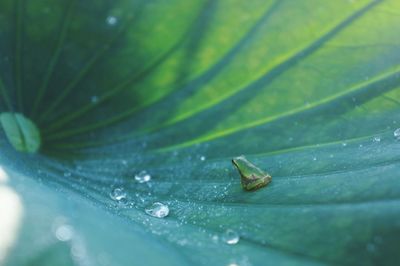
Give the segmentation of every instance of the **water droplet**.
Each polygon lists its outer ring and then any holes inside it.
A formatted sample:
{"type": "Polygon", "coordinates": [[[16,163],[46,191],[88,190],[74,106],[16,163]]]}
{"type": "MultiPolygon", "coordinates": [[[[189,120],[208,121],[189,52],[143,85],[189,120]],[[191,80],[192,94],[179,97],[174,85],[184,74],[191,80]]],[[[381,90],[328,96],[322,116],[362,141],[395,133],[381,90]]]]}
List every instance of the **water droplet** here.
{"type": "Polygon", "coordinates": [[[347,145],[346,141],[345,143],[344,141],[342,144],[343,147],[346,147],[347,145]]]}
{"type": "Polygon", "coordinates": [[[91,99],[92,104],[93,103],[97,103],[98,101],[98,96],[92,96],[91,99]]]}
{"type": "Polygon", "coordinates": [[[55,232],[55,235],[58,240],[64,242],[71,240],[73,236],[73,228],[69,225],[62,225],[58,227],[55,232]]]}
{"type": "Polygon", "coordinates": [[[122,160],[121,162],[123,165],[127,165],[127,161],[126,160],[122,160]]]}
{"type": "Polygon", "coordinates": [[[117,201],[117,203],[116,207],[121,208],[129,208],[133,206],[133,205],[130,201],[129,203],[128,199],[125,197],[117,201]]]}
{"type": "Polygon", "coordinates": [[[372,253],[376,251],[376,247],[375,244],[372,243],[368,243],[366,247],[367,251],[371,253],[372,253]]]}
{"type": "Polygon", "coordinates": [[[228,244],[231,245],[237,244],[239,242],[240,238],[238,234],[234,231],[230,229],[226,230],[222,237],[223,241],[228,244]]]}
{"type": "Polygon", "coordinates": [[[213,242],[216,243],[218,243],[219,239],[218,235],[214,235],[211,237],[213,242]]]}
{"type": "Polygon", "coordinates": [[[116,201],[120,201],[126,199],[127,194],[126,193],[123,188],[115,188],[111,191],[110,196],[111,198],[116,201]]]}
{"type": "Polygon", "coordinates": [[[381,137],[377,136],[376,135],[373,139],[373,142],[380,142],[381,141],[381,137]]]}
{"type": "Polygon", "coordinates": [[[63,173],[64,177],[71,177],[72,173],[67,171],[63,173]]]}
{"type": "Polygon", "coordinates": [[[317,157],[313,157],[313,161],[316,161],[317,159],[317,157]]]}
{"type": "Polygon", "coordinates": [[[190,242],[186,239],[181,239],[177,241],[177,244],[181,246],[184,246],[188,244],[190,242]]]}
{"type": "Polygon", "coordinates": [[[78,242],[74,242],[72,246],[70,251],[73,258],[79,263],[76,264],[81,265],[88,265],[87,251],[85,246],[83,242],[81,241],[76,241],[78,242]]]}
{"type": "Polygon", "coordinates": [[[201,156],[200,159],[201,161],[205,161],[206,157],[205,156],[201,156]]]}
{"type": "Polygon", "coordinates": [[[145,171],[141,171],[139,174],[135,175],[135,180],[140,183],[144,183],[150,181],[151,179],[151,175],[150,175],[145,171]]]}
{"type": "Polygon", "coordinates": [[[375,236],[373,239],[374,242],[378,244],[382,244],[383,242],[383,240],[381,236],[375,236]]]}
{"type": "Polygon", "coordinates": [[[399,128],[395,130],[393,134],[394,134],[394,137],[398,140],[400,140],[400,128],[399,128]]]}
{"type": "Polygon", "coordinates": [[[158,218],[162,218],[166,217],[169,213],[169,207],[159,202],[155,202],[149,207],[145,209],[145,212],[149,215],[158,218]]]}
{"type": "Polygon", "coordinates": [[[115,26],[118,21],[116,17],[114,16],[108,16],[106,19],[107,24],[113,26],[114,24],[115,26]]]}

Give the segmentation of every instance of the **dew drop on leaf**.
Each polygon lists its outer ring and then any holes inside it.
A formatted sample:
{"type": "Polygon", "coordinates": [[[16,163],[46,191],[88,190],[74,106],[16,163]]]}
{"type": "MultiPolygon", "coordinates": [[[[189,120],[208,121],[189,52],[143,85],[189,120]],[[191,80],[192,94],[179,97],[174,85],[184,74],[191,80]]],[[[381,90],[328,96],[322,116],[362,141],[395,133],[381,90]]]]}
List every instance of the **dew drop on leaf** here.
{"type": "Polygon", "coordinates": [[[70,174],[72,173],[67,171],[63,173],[63,176],[66,177],[71,177],[72,174],[70,174]]]}
{"type": "Polygon", "coordinates": [[[91,102],[93,103],[97,103],[98,101],[98,96],[95,96],[95,95],[91,97],[91,102]]]}
{"type": "Polygon", "coordinates": [[[135,180],[140,183],[145,183],[150,181],[151,179],[151,175],[149,174],[145,171],[141,171],[139,174],[135,175],[135,180]]]}
{"type": "Polygon", "coordinates": [[[399,140],[400,140],[400,128],[397,128],[394,132],[393,134],[396,139],[399,140]]]}
{"type": "Polygon", "coordinates": [[[366,248],[368,252],[373,253],[376,251],[376,247],[375,244],[371,243],[368,243],[366,247],[366,248]]]}
{"type": "Polygon", "coordinates": [[[63,224],[65,225],[61,225],[56,229],[55,234],[56,238],[60,241],[65,242],[71,240],[73,236],[73,228],[69,225],[67,225],[63,224]]]}
{"type": "Polygon", "coordinates": [[[376,135],[373,139],[373,142],[380,142],[381,141],[381,137],[377,136],[376,135]]]}
{"type": "Polygon", "coordinates": [[[205,156],[201,156],[200,159],[201,161],[205,161],[206,157],[205,156]]]}
{"type": "Polygon", "coordinates": [[[240,238],[237,232],[234,231],[230,229],[227,229],[222,236],[222,240],[227,244],[232,245],[237,244],[239,242],[240,238]]]}
{"type": "Polygon", "coordinates": [[[116,201],[120,201],[124,199],[126,199],[127,194],[126,193],[123,188],[115,188],[111,191],[110,195],[111,199],[112,199],[116,201]]]}
{"type": "Polygon", "coordinates": [[[160,202],[155,202],[150,206],[145,209],[145,212],[149,215],[158,218],[162,218],[166,217],[169,213],[169,207],[166,205],[160,202]]]}
{"type": "Polygon", "coordinates": [[[118,21],[116,17],[114,16],[108,16],[106,20],[107,24],[113,26],[114,24],[115,26],[118,21]]]}
{"type": "Polygon", "coordinates": [[[214,243],[218,243],[219,239],[218,235],[213,235],[211,238],[214,243]]]}

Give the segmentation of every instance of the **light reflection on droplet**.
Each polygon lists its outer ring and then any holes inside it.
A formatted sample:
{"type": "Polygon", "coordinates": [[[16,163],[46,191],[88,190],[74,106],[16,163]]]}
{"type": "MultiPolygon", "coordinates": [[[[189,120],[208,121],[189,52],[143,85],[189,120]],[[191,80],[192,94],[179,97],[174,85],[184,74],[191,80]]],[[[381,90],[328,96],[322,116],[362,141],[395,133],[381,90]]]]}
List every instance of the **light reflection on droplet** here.
{"type": "Polygon", "coordinates": [[[223,241],[228,244],[230,245],[234,245],[238,243],[240,239],[240,237],[237,232],[234,231],[230,229],[229,229],[225,231],[222,237],[223,241]]]}
{"type": "Polygon", "coordinates": [[[151,175],[149,174],[145,171],[141,171],[141,172],[135,175],[135,180],[140,183],[145,183],[150,181],[151,179],[151,175]]]}
{"type": "Polygon", "coordinates": [[[394,137],[398,140],[400,140],[400,128],[397,128],[393,133],[394,137]]]}
{"type": "Polygon", "coordinates": [[[115,26],[118,21],[116,17],[114,16],[108,16],[106,19],[107,24],[113,26],[114,24],[115,26]]]}
{"type": "Polygon", "coordinates": [[[55,234],[56,238],[60,241],[64,242],[69,241],[72,239],[74,232],[73,234],[73,230],[72,226],[68,225],[61,225],[56,229],[55,234]]]}
{"type": "Polygon", "coordinates": [[[380,142],[381,141],[381,137],[377,136],[376,135],[373,139],[373,142],[380,142]]]}
{"type": "Polygon", "coordinates": [[[93,103],[97,103],[99,99],[98,100],[98,96],[95,95],[91,97],[91,102],[93,103]]]}
{"type": "Polygon", "coordinates": [[[123,188],[115,188],[111,191],[110,196],[111,198],[116,201],[120,201],[124,199],[126,199],[127,194],[126,193],[123,188]]]}
{"type": "Polygon", "coordinates": [[[145,212],[149,215],[158,218],[162,218],[166,217],[169,213],[169,207],[166,205],[160,202],[155,202],[149,207],[145,209],[145,212]]]}
{"type": "Polygon", "coordinates": [[[67,171],[63,173],[64,177],[71,177],[72,173],[67,171]]]}

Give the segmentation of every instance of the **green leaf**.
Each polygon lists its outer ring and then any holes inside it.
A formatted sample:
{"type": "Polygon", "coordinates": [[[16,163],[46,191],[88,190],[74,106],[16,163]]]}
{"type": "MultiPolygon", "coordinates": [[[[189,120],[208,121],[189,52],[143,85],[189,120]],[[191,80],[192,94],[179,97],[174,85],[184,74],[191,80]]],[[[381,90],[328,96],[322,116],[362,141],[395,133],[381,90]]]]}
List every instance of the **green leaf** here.
{"type": "Polygon", "coordinates": [[[0,122],[9,141],[16,150],[21,152],[34,153],[38,151],[40,147],[41,142],[40,133],[38,129],[34,123],[30,120],[19,113],[12,113],[6,112],[0,114],[0,122]]]}
{"type": "Polygon", "coordinates": [[[24,212],[19,233],[12,249],[7,250],[7,265],[316,265],[398,265],[400,238],[400,164],[398,159],[400,143],[393,133],[400,127],[400,13],[400,2],[396,0],[319,1],[259,0],[248,1],[178,0],[147,0],[50,1],[2,0],[0,4],[0,106],[2,128],[0,163],[10,178],[6,185],[22,199],[24,212]],[[241,187],[240,177],[230,161],[241,154],[273,178],[267,187],[247,194],[241,187]],[[150,217],[144,210],[157,201],[169,206],[169,215],[163,218],[150,217]],[[119,200],[110,196],[117,187],[123,195],[119,200]],[[40,152],[25,154],[14,150],[33,151],[35,144],[40,152]],[[141,182],[148,174],[151,181],[141,182]]]}

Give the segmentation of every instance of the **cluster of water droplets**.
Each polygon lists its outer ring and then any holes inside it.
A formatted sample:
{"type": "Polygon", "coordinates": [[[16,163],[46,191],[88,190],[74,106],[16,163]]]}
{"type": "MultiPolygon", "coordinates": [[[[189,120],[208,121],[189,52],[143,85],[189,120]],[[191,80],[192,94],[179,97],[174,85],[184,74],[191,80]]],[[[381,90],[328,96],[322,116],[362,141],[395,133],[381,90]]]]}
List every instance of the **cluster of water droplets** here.
{"type": "MultiPolygon", "coordinates": [[[[393,131],[393,136],[396,140],[400,140],[400,128],[398,128],[393,131]]],[[[380,143],[382,140],[382,136],[378,135],[372,138],[372,142],[376,143],[380,143]]],[[[342,145],[343,147],[347,147],[345,146],[349,145],[345,142],[343,142],[342,145]]],[[[363,146],[363,144],[359,144],[359,147],[362,148],[363,146]]]]}
{"type": "MultiPolygon", "coordinates": [[[[161,218],[167,217],[169,213],[169,209],[168,205],[156,201],[144,208],[144,212],[152,217],[161,218]]],[[[123,186],[114,187],[109,194],[110,198],[116,202],[118,206],[125,206],[129,205],[128,198],[128,194],[125,190],[123,186]]],[[[151,180],[151,175],[144,170],[134,175],[134,179],[138,184],[149,183],[151,180]]],[[[133,196],[138,199],[138,204],[143,206],[146,201],[140,193],[135,193],[133,196]]],[[[147,192],[147,196],[151,196],[151,192],[147,192]]]]}
{"type": "MultiPolygon", "coordinates": [[[[111,199],[117,202],[122,202],[128,199],[135,201],[135,208],[144,215],[139,217],[139,221],[148,226],[153,233],[164,234],[167,238],[174,237],[169,234],[172,224],[176,224],[177,227],[188,224],[200,228],[205,228],[202,223],[201,213],[208,210],[201,210],[193,212],[193,209],[181,215],[178,204],[181,204],[181,209],[188,209],[188,206],[177,200],[178,203],[174,202],[175,199],[163,200],[150,193],[158,194],[151,189],[150,191],[152,181],[157,178],[151,176],[154,174],[143,170],[135,173],[132,179],[132,184],[140,188],[139,190],[129,194],[129,190],[128,186],[122,185],[113,188],[110,194],[111,199]],[[178,219],[165,219],[161,221],[151,217],[163,219],[172,213],[178,219]],[[169,223],[166,227],[165,223],[169,223]]],[[[209,243],[217,245],[221,243],[229,246],[238,244],[240,241],[240,234],[232,228],[228,229],[224,228],[218,233],[213,233],[207,232],[206,236],[209,243]]],[[[207,189],[212,197],[222,200],[225,192],[227,193],[230,184],[225,183],[221,184],[216,183],[207,189]],[[214,196],[215,192],[222,196],[220,198],[214,196]]],[[[393,131],[388,135],[380,134],[370,137],[369,141],[375,143],[375,147],[380,143],[389,139],[392,133],[396,140],[400,140],[400,128],[393,131]]],[[[180,246],[193,245],[193,239],[181,234],[172,240],[180,246]]],[[[203,162],[207,160],[211,165],[213,160],[209,159],[202,155],[194,155],[191,159],[196,160],[199,166],[204,167],[203,162]]],[[[351,141],[346,140],[340,144],[345,149],[349,149],[355,145],[351,141]]],[[[311,160],[318,162],[323,160],[323,156],[317,154],[311,156],[311,160]]],[[[126,169],[132,164],[125,160],[121,160],[120,163],[126,169]]],[[[367,250],[372,252],[375,248],[374,243],[367,245],[367,250]]],[[[190,191],[188,195],[182,194],[185,199],[191,199],[190,191]]],[[[329,154],[330,158],[336,157],[333,154],[329,154]]],[[[364,142],[364,148],[369,147],[364,142]]],[[[236,262],[231,265],[239,265],[236,262]]],[[[216,168],[209,166],[213,169],[216,168]]]]}
{"type": "Polygon", "coordinates": [[[74,265],[92,265],[90,258],[88,255],[85,243],[78,233],[71,224],[69,224],[66,218],[61,216],[56,218],[54,221],[53,228],[54,236],[58,241],[66,243],[69,248],[71,258],[73,259],[75,263],[74,265]]]}

